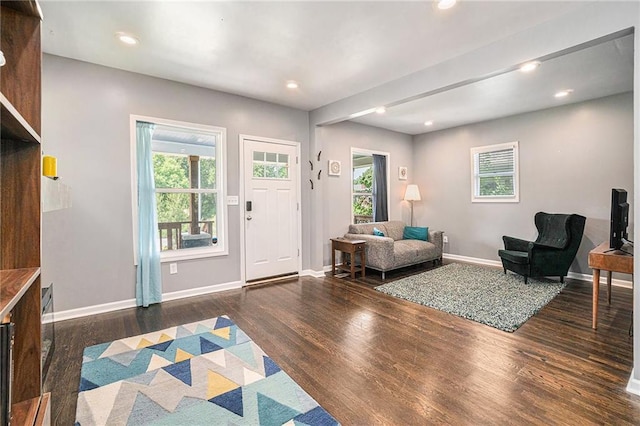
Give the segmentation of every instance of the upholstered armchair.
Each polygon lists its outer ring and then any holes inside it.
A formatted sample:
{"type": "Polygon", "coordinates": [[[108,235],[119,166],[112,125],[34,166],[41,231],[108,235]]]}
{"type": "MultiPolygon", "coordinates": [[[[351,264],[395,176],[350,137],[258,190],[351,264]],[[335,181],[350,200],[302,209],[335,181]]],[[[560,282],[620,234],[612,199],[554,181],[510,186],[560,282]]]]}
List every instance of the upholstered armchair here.
{"type": "Polygon", "coordinates": [[[539,211],[535,216],[535,224],[539,234],[535,242],[531,242],[503,235],[505,249],[498,252],[502,262],[505,275],[508,270],[524,276],[526,285],[528,277],[542,277],[559,276],[562,283],[568,272],[569,268],[575,257],[583,235],[586,218],[576,214],[550,214],[539,211]]]}

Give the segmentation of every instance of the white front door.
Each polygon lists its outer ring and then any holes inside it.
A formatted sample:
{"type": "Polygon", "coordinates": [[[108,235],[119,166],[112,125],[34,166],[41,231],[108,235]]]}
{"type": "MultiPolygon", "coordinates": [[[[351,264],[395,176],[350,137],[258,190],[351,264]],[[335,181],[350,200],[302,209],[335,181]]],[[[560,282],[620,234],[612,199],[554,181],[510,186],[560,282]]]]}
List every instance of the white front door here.
{"type": "Polygon", "coordinates": [[[298,180],[298,168],[296,164],[297,146],[293,145],[258,141],[244,139],[245,206],[244,213],[246,268],[246,281],[260,279],[297,272],[299,267],[298,180]]]}

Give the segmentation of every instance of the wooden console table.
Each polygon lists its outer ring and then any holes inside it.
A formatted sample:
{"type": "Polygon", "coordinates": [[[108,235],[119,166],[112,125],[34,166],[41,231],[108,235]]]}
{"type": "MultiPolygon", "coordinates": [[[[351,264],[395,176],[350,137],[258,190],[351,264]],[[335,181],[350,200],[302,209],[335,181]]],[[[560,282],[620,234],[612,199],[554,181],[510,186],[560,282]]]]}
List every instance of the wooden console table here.
{"type": "Polygon", "coordinates": [[[355,273],[357,272],[355,262],[355,257],[356,253],[360,253],[360,263],[359,271],[362,277],[365,278],[365,249],[366,241],[362,240],[351,240],[343,238],[331,238],[332,246],[332,273],[334,276],[336,272],[336,250],[343,252],[343,263],[337,266],[340,269],[350,271],[352,280],[355,278],[355,273]],[[344,253],[348,253],[350,256],[350,264],[347,268],[344,263],[344,253]]]}
{"type": "Polygon", "coordinates": [[[607,271],[607,303],[611,304],[611,284],[612,272],[631,274],[633,279],[633,256],[619,250],[610,250],[609,242],[604,242],[589,252],[588,261],[589,267],[593,269],[593,299],[592,328],[597,329],[598,302],[600,278],[600,271],[603,270],[607,271]]]}

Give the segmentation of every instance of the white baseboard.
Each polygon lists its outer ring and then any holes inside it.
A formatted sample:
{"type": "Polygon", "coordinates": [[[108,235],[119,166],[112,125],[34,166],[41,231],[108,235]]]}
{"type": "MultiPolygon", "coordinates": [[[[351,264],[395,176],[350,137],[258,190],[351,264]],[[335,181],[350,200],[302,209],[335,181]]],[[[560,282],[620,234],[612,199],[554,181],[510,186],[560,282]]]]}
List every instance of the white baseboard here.
{"type": "MultiPolygon", "coordinates": [[[[478,258],[458,255],[445,253],[442,258],[449,260],[455,260],[470,263],[489,266],[502,267],[501,261],[478,258]]],[[[594,281],[592,275],[570,272],[569,272],[567,277],[573,279],[590,282],[594,281]]],[[[616,279],[612,279],[612,285],[615,286],[627,288],[632,288],[632,283],[631,281],[616,279]]],[[[606,274],[601,274],[600,283],[602,284],[606,284],[606,274]]]]}
{"type": "Polygon", "coordinates": [[[164,293],[162,297],[162,301],[169,301],[174,300],[207,294],[217,292],[241,288],[243,284],[240,280],[232,282],[225,283],[185,290],[167,293],[164,293]]]}
{"type": "Polygon", "coordinates": [[[633,394],[640,395],[640,379],[636,379],[634,376],[634,370],[636,369],[632,369],[631,375],[626,388],[626,391],[633,394]]]}
{"type": "Polygon", "coordinates": [[[137,303],[135,299],[122,300],[124,301],[113,302],[85,307],[56,312],[43,315],[43,323],[52,323],[55,319],[55,322],[98,314],[104,313],[135,307],[137,303]]]}
{"type": "MultiPolygon", "coordinates": [[[[302,270],[299,274],[299,276],[310,276],[316,278],[324,278],[325,276],[325,271],[317,271],[309,269],[305,270],[302,270]]],[[[329,267],[330,271],[331,267],[329,267]]]]}
{"type": "MultiPolygon", "coordinates": [[[[85,307],[56,312],[53,314],[45,314],[43,317],[43,323],[48,323],[83,317],[120,310],[128,308],[136,307],[136,299],[122,300],[124,301],[113,302],[85,307]]],[[[162,298],[163,302],[201,295],[222,291],[241,288],[243,283],[240,281],[225,283],[174,292],[163,293],[162,298]]]]}

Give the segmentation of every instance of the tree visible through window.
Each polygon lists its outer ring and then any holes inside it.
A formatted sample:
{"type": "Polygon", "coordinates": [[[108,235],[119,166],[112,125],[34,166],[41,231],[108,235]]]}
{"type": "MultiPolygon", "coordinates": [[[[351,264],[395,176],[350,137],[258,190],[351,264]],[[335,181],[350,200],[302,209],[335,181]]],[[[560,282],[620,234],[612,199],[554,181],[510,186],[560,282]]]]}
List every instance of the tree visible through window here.
{"type": "Polygon", "coordinates": [[[354,223],[365,223],[373,221],[373,164],[371,155],[367,155],[354,153],[353,158],[352,183],[353,183],[353,205],[354,223]]]}
{"type": "Polygon", "coordinates": [[[209,133],[161,125],[154,130],[152,141],[154,174],[156,193],[156,204],[158,216],[158,227],[161,251],[170,251],[202,247],[219,248],[221,213],[217,210],[220,204],[219,173],[217,160],[219,156],[220,133],[209,133]]]}
{"type": "Polygon", "coordinates": [[[480,147],[471,149],[472,173],[472,202],[494,202],[498,201],[509,202],[519,202],[518,181],[518,142],[480,147]]]}

